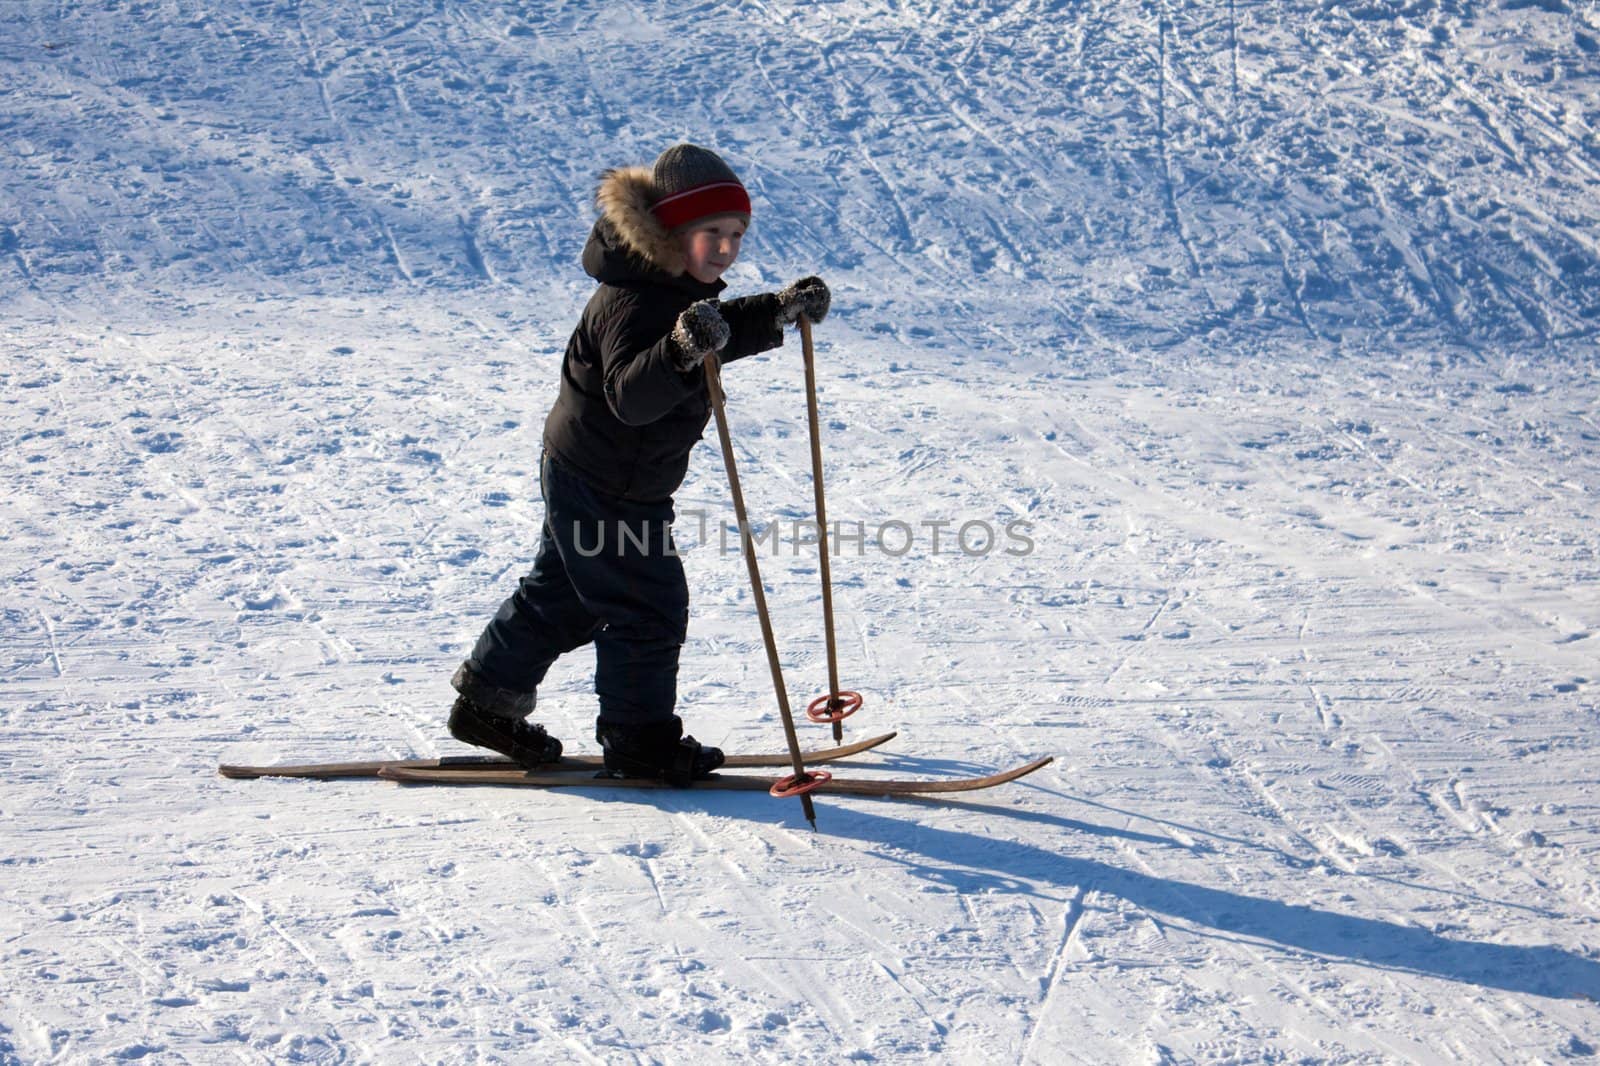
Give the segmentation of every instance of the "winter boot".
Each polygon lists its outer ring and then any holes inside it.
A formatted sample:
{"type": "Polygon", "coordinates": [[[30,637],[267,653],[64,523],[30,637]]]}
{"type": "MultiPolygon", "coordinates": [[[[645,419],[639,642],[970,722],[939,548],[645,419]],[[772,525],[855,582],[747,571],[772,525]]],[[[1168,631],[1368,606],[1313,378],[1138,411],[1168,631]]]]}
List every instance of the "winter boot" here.
{"type": "Polygon", "coordinates": [[[548,734],[542,725],[525,721],[535,706],[534,693],[519,693],[489,685],[468,663],[463,663],[452,678],[452,686],[460,693],[451,710],[448,725],[451,735],[462,742],[499,752],[525,768],[534,768],[559,760],[563,749],[561,742],[548,734]]]}
{"type": "Polygon", "coordinates": [[[597,722],[596,739],[603,748],[605,772],[616,777],[663,779],[677,787],[687,787],[694,780],[708,777],[725,762],[721,749],[701,745],[690,736],[684,736],[681,718],[673,716],[665,721],[630,724],[597,722]]]}

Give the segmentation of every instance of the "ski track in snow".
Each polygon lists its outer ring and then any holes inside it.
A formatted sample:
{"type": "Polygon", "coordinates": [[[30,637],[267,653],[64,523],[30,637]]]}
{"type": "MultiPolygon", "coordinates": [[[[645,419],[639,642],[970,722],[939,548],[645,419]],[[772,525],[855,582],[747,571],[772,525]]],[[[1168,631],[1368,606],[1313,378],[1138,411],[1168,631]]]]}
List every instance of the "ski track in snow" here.
{"type": "MultiPolygon", "coordinates": [[[[1520,1062],[1591,1058],[1600,1042],[1597,500],[1600,14],[1592,3],[1314,0],[650,4],[39,2],[0,9],[6,155],[0,156],[0,442],[4,443],[0,628],[0,1062],[281,1062],[1520,1062]],[[735,794],[542,793],[216,778],[217,763],[442,754],[452,668],[529,560],[538,535],[537,448],[568,328],[589,291],[575,264],[600,167],[646,160],[678,136],[725,151],[759,204],[736,293],[820,270],[838,294],[818,339],[830,519],[869,532],[833,556],[842,681],[868,698],[846,733],[901,731],[850,774],[955,775],[1056,755],[1026,782],[944,804],[819,797],[816,835],[792,803],[735,794]],[[963,552],[957,532],[976,521],[999,533],[989,550],[963,552]]],[[[803,388],[796,344],[729,372],[730,417],[753,516],[785,534],[763,562],[792,704],[803,708],[827,679],[816,558],[784,532],[812,510],[803,388]]],[[[695,610],[679,683],[692,732],[738,751],[782,742],[742,560],[718,546],[731,509],[714,448],[700,449],[678,503],[695,610]]],[[[577,750],[592,746],[591,660],[578,653],[540,691],[541,718],[577,750]]]]}

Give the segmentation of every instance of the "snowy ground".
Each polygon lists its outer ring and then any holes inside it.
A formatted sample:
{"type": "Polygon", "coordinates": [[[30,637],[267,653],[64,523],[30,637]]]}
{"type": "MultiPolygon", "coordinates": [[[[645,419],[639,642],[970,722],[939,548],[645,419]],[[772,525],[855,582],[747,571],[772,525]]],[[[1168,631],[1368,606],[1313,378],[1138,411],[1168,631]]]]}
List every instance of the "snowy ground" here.
{"type": "MultiPolygon", "coordinates": [[[[148,1061],[1564,1062],[1600,1049],[1600,533],[1600,237],[1600,11],[1594,3],[1325,2],[656,4],[13,2],[0,6],[0,540],[0,1063],[148,1061]],[[587,289],[575,265],[595,173],[688,136],[725,150],[757,195],[757,223],[734,289],[747,292],[817,268],[836,285],[838,312],[818,330],[831,517],[869,536],[834,559],[844,678],[869,700],[848,733],[902,732],[856,773],[951,776],[1055,754],[1028,782],[952,804],[819,798],[816,835],[792,802],[718,794],[565,794],[216,778],[217,763],[458,752],[443,730],[449,671],[529,559],[541,515],[533,473],[562,343],[587,289]],[[1016,522],[1032,549],[961,552],[954,531],[1016,522]]],[[[695,735],[743,751],[782,743],[742,562],[719,548],[727,482],[707,446],[682,494],[695,611],[680,688],[695,735]]],[[[801,375],[795,346],[729,370],[730,413],[752,510],[782,533],[811,511],[801,375]]],[[[825,684],[816,562],[786,541],[763,561],[794,701],[825,684]]],[[[579,654],[540,693],[546,724],[590,751],[592,660],[579,654]]]]}

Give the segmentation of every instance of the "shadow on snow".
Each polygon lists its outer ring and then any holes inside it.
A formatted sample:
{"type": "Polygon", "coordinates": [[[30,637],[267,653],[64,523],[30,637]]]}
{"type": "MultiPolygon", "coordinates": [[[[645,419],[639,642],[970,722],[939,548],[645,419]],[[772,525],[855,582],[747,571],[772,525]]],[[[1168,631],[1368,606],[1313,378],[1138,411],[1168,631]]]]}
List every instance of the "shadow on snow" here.
{"type": "MultiPolygon", "coordinates": [[[[1563,998],[1600,999],[1600,962],[1554,946],[1481,943],[1454,939],[1410,925],[1295,905],[1207,886],[1166,879],[1018,842],[920,824],[911,830],[904,820],[865,812],[854,806],[831,805],[826,815],[826,832],[877,846],[880,856],[901,864],[915,876],[965,894],[984,891],[1033,893],[1041,883],[1065,889],[1083,887],[1118,897],[1130,904],[1167,918],[1291,951],[1507,991],[1563,998]]],[[[1066,819],[1047,818],[1069,831],[1121,836],[1125,833],[1066,819]]],[[[1134,839],[1172,844],[1170,840],[1135,833],[1134,839]]]]}

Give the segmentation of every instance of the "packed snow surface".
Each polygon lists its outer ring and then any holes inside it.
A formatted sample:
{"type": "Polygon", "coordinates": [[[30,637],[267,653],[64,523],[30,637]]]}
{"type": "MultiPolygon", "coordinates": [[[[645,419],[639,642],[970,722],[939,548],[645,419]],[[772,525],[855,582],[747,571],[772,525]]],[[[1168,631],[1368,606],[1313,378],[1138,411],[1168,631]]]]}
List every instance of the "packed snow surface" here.
{"type": "MultiPolygon", "coordinates": [[[[0,6],[0,646],[0,1062],[1566,1062],[1600,1049],[1600,230],[1600,5],[1576,0],[1108,0],[669,3],[347,0],[9,0],[0,6]],[[842,682],[867,697],[846,737],[899,729],[898,740],[837,774],[954,777],[1055,755],[1027,781],[949,803],[820,797],[814,834],[794,801],[725,793],[605,793],[218,778],[217,764],[465,753],[444,731],[449,675],[536,548],[540,433],[566,336],[591,286],[576,264],[602,168],[646,162],[679,138],[721,151],[750,185],[757,217],[731,293],[761,291],[815,270],[834,285],[836,311],[816,330],[842,682]]],[[[827,688],[804,398],[797,340],[728,370],[729,414],[793,704],[827,688]]],[[[716,448],[705,446],[677,502],[695,610],[680,679],[681,711],[698,738],[737,751],[778,750],[784,740],[716,448]]],[[[540,695],[540,718],[575,751],[593,751],[590,654],[559,663],[540,695]]]]}

